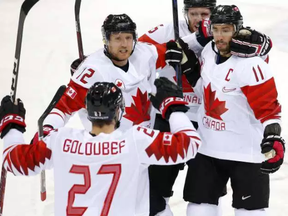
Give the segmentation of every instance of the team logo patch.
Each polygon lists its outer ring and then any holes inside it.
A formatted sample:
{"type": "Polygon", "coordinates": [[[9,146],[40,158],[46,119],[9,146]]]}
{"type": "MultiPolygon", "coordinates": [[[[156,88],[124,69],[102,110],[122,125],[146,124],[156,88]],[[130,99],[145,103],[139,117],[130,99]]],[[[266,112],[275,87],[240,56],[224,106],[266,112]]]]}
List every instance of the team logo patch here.
{"type": "Polygon", "coordinates": [[[171,145],[173,135],[171,133],[167,133],[165,132],[163,136],[163,145],[171,145]]]}
{"type": "Polygon", "coordinates": [[[118,79],[116,79],[115,84],[118,88],[123,89],[125,89],[124,82],[122,80],[118,79]]]}
{"type": "Polygon", "coordinates": [[[73,88],[69,86],[67,90],[66,91],[66,95],[73,99],[76,97],[77,93],[73,88]]]}

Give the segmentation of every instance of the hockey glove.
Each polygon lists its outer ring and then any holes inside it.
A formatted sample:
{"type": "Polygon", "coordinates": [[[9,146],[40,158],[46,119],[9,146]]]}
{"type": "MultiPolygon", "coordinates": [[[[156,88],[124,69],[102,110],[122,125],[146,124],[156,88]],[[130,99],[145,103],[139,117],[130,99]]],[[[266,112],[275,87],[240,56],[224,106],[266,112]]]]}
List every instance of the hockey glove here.
{"type": "Polygon", "coordinates": [[[167,48],[165,55],[165,59],[166,63],[175,68],[176,65],[180,64],[183,58],[183,55],[182,50],[175,41],[169,41],[166,45],[166,50],[167,48]]]}
{"type": "MultiPolygon", "coordinates": [[[[44,125],[43,128],[43,135],[44,137],[48,135],[53,129],[54,131],[54,128],[50,125],[44,125]]],[[[31,144],[37,144],[39,141],[39,136],[38,132],[36,132],[30,143],[31,144]]]]}
{"type": "Polygon", "coordinates": [[[261,153],[265,154],[265,155],[268,160],[262,162],[261,171],[266,174],[273,173],[277,171],[279,169],[283,162],[285,149],[285,143],[284,139],[280,136],[281,128],[279,124],[275,123],[274,124],[268,125],[266,126],[264,134],[264,139],[262,140],[261,147],[261,153]]]}
{"type": "Polygon", "coordinates": [[[166,63],[170,65],[171,65],[174,69],[177,64],[181,64],[181,68],[182,74],[184,74],[186,77],[189,83],[194,87],[198,80],[200,76],[200,70],[201,68],[198,59],[193,51],[189,49],[188,44],[183,41],[183,40],[179,38],[178,42],[172,41],[168,42],[166,45],[167,49],[165,57],[166,61],[166,63]]]}
{"type": "Polygon", "coordinates": [[[205,47],[213,38],[211,31],[211,26],[210,28],[211,21],[208,19],[203,19],[203,20],[199,22],[198,31],[196,33],[196,38],[199,43],[202,47],[205,47]]]}
{"type": "Polygon", "coordinates": [[[187,112],[189,108],[186,106],[188,103],[183,100],[183,93],[180,87],[179,87],[175,84],[166,78],[164,77],[159,77],[161,78],[155,80],[154,84],[157,88],[157,92],[155,96],[154,95],[150,95],[150,100],[155,108],[159,110],[162,115],[162,118],[169,120],[169,118],[172,112],[178,111],[183,112],[187,112]]]}
{"type": "Polygon", "coordinates": [[[231,54],[236,56],[243,57],[245,57],[264,56],[268,54],[272,47],[272,42],[270,38],[264,34],[261,33],[254,30],[249,27],[244,28],[240,29],[236,36],[232,38],[232,40],[230,43],[231,54]]]}
{"type": "Polygon", "coordinates": [[[3,138],[9,131],[9,130],[13,128],[18,130],[23,133],[26,131],[25,126],[26,128],[25,119],[25,115],[26,111],[22,102],[20,99],[17,99],[17,104],[14,104],[11,99],[11,96],[8,96],[8,95],[3,98],[1,102],[0,113],[0,120],[1,120],[0,124],[0,128],[1,138],[3,138]]]}
{"type": "MultiPolygon", "coordinates": [[[[71,65],[70,68],[71,76],[73,76],[73,74],[74,74],[76,70],[83,61],[83,60],[82,60],[78,58],[79,59],[74,60],[71,65]]],[[[84,60],[85,60],[86,56],[84,56],[84,60]]]]}

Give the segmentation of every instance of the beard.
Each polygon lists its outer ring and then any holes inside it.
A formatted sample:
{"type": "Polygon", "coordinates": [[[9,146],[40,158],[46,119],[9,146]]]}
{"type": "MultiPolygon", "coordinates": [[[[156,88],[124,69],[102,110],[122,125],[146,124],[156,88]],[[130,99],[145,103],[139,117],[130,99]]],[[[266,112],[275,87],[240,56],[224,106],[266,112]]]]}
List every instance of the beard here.
{"type": "Polygon", "coordinates": [[[125,61],[126,60],[131,56],[132,52],[133,51],[131,51],[128,56],[130,56],[128,58],[124,57],[120,58],[121,57],[118,57],[112,53],[110,53],[111,59],[112,59],[116,61],[125,61]]]}
{"type": "Polygon", "coordinates": [[[224,54],[226,54],[230,53],[230,48],[229,44],[225,42],[222,40],[217,40],[219,41],[215,41],[216,46],[218,50],[224,54]]]}

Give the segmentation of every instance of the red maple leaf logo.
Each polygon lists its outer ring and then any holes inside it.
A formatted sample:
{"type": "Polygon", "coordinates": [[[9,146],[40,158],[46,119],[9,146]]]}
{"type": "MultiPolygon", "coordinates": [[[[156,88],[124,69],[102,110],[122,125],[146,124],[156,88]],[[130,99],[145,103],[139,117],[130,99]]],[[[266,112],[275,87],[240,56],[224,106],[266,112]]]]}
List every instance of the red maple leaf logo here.
{"type": "MultiPolygon", "coordinates": [[[[193,88],[192,87],[189,83],[185,76],[183,74],[182,76],[182,86],[183,92],[187,92],[185,93],[190,92],[194,92],[193,88]]],[[[176,83],[177,81],[176,76],[173,77],[173,78],[175,81],[176,83]]]]}
{"type": "Polygon", "coordinates": [[[133,122],[133,125],[136,125],[142,123],[142,122],[150,120],[150,112],[149,108],[150,106],[150,102],[148,99],[148,95],[146,91],[145,90],[144,95],[138,87],[136,96],[132,96],[132,97],[134,101],[134,105],[132,102],[131,107],[125,107],[125,112],[126,112],[124,116],[126,118],[133,122]]]}
{"type": "Polygon", "coordinates": [[[215,97],[216,91],[212,91],[211,87],[211,83],[210,82],[206,89],[205,87],[204,89],[204,102],[205,106],[206,114],[207,115],[211,117],[219,120],[223,120],[221,117],[221,115],[227,111],[229,109],[225,108],[226,101],[219,101],[219,100],[217,97],[215,100],[215,97]]]}
{"type": "Polygon", "coordinates": [[[116,87],[121,87],[123,83],[121,81],[117,81],[116,85],[118,86],[116,87]]]}
{"type": "Polygon", "coordinates": [[[52,152],[46,145],[47,144],[42,141],[40,141],[36,144],[30,145],[18,145],[14,148],[11,151],[11,147],[7,148],[4,152],[9,151],[5,158],[4,162],[6,162],[7,160],[8,166],[8,170],[13,173],[13,167],[20,173],[23,175],[27,175],[29,174],[29,170],[34,171],[36,167],[40,167],[40,163],[44,164],[46,160],[51,158],[52,152]]]}
{"type": "Polygon", "coordinates": [[[167,164],[169,162],[169,158],[171,158],[173,162],[177,162],[177,157],[180,156],[183,160],[187,154],[191,139],[184,133],[178,132],[173,135],[170,133],[164,132],[161,133],[159,133],[157,137],[145,150],[148,156],[151,157],[153,154],[158,162],[161,158],[165,158],[164,159],[167,164]],[[167,139],[169,139],[169,145],[167,145],[167,139]]]}
{"type": "Polygon", "coordinates": [[[115,84],[118,88],[124,88],[124,84],[122,80],[118,79],[116,79],[115,84]]]}

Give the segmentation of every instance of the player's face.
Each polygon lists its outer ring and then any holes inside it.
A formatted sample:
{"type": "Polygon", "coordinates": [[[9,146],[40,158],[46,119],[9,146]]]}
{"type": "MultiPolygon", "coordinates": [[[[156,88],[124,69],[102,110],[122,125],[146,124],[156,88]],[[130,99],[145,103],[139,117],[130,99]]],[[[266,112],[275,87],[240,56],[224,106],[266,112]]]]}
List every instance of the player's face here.
{"type": "Polygon", "coordinates": [[[200,7],[196,7],[194,8],[189,8],[187,12],[187,16],[189,21],[189,27],[192,32],[194,32],[198,30],[198,25],[201,20],[204,19],[210,18],[210,13],[211,13],[209,8],[200,7]]]}
{"type": "Polygon", "coordinates": [[[133,35],[132,33],[116,32],[118,33],[113,33],[110,35],[110,39],[108,45],[108,49],[110,54],[113,58],[114,60],[121,61],[126,61],[130,56],[133,49],[133,35]]]}
{"type": "Polygon", "coordinates": [[[228,24],[213,24],[211,28],[213,36],[216,46],[220,53],[221,54],[225,54],[223,55],[230,53],[230,45],[229,45],[233,35],[235,34],[235,30],[234,25],[228,24]]]}

